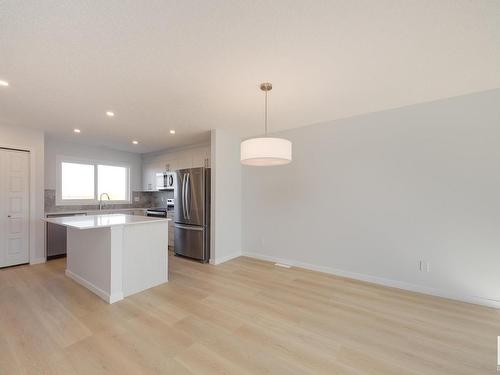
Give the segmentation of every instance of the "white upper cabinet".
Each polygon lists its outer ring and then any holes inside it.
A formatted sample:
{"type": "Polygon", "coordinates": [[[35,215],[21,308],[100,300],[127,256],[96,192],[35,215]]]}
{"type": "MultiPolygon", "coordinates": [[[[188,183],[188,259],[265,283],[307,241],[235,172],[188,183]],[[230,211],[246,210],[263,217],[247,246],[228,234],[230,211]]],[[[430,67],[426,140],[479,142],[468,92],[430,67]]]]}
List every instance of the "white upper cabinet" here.
{"type": "Polygon", "coordinates": [[[176,170],[181,169],[191,168],[192,166],[191,157],[188,153],[184,152],[179,155],[178,164],[176,170]]]}
{"type": "Polygon", "coordinates": [[[171,152],[167,152],[149,157],[146,157],[143,161],[143,190],[156,190],[156,173],[196,167],[210,167],[210,146],[202,146],[200,147],[192,148],[171,152]]]}
{"type": "Polygon", "coordinates": [[[143,190],[149,191],[150,190],[155,190],[156,186],[155,185],[155,179],[156,169],[154,163],[150,162],[148,163],[143,163],[142,173],[143,175],[143,190]]]}
{"type": "Polygon", "coordinates": [[[175,158],[170,158],[166,159],[164,163],[165,167],[165,171],[174,171],[180,168],[178,168],[179,163],[177,158],[173,157],[175,158]]]}
{"type": "Polygon", "coordinates": [[[209,165],[208,161],[209,159],[209,154],[208,156],[209,150],[204,149],[200,149],[193,153],[192,160],[192,167],[208,167],[209,165]]]}

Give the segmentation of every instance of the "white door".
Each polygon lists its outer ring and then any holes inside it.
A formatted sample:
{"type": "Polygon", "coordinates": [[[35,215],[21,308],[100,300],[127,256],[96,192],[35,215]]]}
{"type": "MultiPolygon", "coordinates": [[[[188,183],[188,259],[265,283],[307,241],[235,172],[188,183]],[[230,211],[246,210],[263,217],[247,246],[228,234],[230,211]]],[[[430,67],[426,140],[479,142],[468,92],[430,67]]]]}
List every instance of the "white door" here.
{"type": "Polygon", "coordinates": [[[29,162],[30,156],[29,152],[0,149],[0,263],[0,267],[4,267],[29,262],[29,162]]]}

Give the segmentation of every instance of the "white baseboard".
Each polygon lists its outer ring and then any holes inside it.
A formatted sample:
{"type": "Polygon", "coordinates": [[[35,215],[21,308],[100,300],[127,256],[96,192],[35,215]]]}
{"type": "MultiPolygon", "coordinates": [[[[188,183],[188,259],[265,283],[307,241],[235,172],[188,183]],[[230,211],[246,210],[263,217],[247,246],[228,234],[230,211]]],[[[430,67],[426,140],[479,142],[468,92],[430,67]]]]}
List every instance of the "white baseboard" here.
{"type": "Polygon", "coordinates": [[[242,255],[241,251],[240,253],[235,253],[228,255],[224,257],[214,259],[210,259],[209,263],[213,265],[218,265],[228,261],[235,258],[242,256],[242,255]]]}
{"type": "Polygon", "coordinates": [[[257,253],[247,252],[243,252],[242,256],[278,263],[284,264],[306,269],[367,282],[395,288],[421,293],[459,301],[481,305],[500,309],[500,301],[462,294],[405,282],[352,272],[324,266],[320,266],[303,262],[280,258],[257,253]]]}
{"type": "Polygon", "coordinates": [[[118,301],[122,300],[124,298],[123,293],[116,293],[112,295],[109,294],[88,281],[79,276],[67,269],[66,268],[65,274],[74,281],[88,289],[107,302],[111,304],[118,301]]]}
{"type": "Polygon", "coordinates": [[[36,259],[30,260],[30,265],[34,265],[39,264],[46,263],[46,259],[44,258],[38,258],[40,259],[36,259]]]}

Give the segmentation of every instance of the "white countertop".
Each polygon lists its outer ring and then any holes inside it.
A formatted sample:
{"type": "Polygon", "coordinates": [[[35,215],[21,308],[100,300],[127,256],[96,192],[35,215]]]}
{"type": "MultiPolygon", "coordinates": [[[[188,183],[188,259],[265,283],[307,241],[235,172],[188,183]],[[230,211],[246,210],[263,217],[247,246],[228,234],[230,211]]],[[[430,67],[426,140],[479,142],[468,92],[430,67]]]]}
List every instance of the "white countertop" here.
{"type": "Polygon", "coordinates": [[[45,215],[66,214],[81,213],[92,214],[96,214],[100,213],[104,214],[127,211],[145,211],[148,209],[146,208],[123,208],[107,209],[105,208],[101,210],[95,209],[85,210],[81,210],[77,209],[73,210],[58,211],[50,212],[45,212],[45,215]]]}
{"type": "Polygon", "coordinates": [[[43,221],[68,227],[82,230],[109,227],[123,225],[130,225],[148,223],[163,221],[168,222],[172,219],[133,215],[121,214],[110,214],[102,215],[73,216],[52,218],[42,218],[43,221]]]}

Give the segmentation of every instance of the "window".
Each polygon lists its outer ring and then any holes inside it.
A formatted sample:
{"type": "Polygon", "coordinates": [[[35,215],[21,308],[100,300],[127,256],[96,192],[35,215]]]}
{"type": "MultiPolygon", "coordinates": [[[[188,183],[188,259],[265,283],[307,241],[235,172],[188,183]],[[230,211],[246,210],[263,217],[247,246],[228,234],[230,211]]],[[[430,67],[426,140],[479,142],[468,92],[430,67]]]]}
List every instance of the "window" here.
{"type": "Polygon", "coordinates": [[[127,193],[128,177],[127,168],[115,166],[103,165],[98,165],[98,193],[99,197],[102,193],[107,193],[112,201],[116,200],[121,201],[128,200],[127,193]]]}
{"type": "MultiPolygon", "coordinates": [[[[97,204],[101,193],[107,193],[111,201],[115,203],[130,203],[130,195],[129,167],[121,165],[112,165],[108,163],[91,162],[74,160],[67,158],[59,158],[58,163],[59,170],[58,177],[58,186],[56,198],[57,205],[80,204],[97,204]]],[[[107,200],[106,196],[103,200],[107,200]]]]}
{"type": "Polygon", "coordinates": [[[92,165],[72,163],[63,162],[61,166],[61,176],[62,184],[61,191],[63,200],[73,200],[77,199],[81,200],[88,199],[94,199],[95,194],[94,187],[94,166],[92,165]]]}

